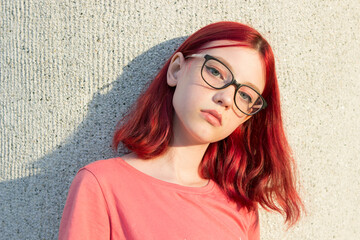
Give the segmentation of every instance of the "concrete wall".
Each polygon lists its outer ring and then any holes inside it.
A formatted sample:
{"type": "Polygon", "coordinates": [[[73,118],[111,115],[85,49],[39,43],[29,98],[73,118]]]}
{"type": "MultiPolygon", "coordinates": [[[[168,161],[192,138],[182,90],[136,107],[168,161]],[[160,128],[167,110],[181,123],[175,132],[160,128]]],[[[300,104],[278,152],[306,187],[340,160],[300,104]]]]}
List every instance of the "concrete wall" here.
{"type": "Polygon", "coordinates": [[[275,52],[282,99],[285,127],[299,167],[301,190],[308,212],[298,225],[286,232],[279,215],[261,211],[262,239],[347,239],[360,239],[360,212],[359,207],[360,177],[359,151],[360,75],[360,2],[356,0],[259,0],[216,0],[176,1],[158,0],[126,1],[88,0],[70,1],[30,0],[26,1],[2,0],[0,4],[0,132],[0,239],[55,239],[68,188],[74,175],[80,167],[95,160],[114,156],[110,148],[111,136],[116,123],[137,96],[143,85],[149,80],[186,36],[205,25],[220,20],[233,20],[251,25],[257,29],[269,40],[275,52]]]}

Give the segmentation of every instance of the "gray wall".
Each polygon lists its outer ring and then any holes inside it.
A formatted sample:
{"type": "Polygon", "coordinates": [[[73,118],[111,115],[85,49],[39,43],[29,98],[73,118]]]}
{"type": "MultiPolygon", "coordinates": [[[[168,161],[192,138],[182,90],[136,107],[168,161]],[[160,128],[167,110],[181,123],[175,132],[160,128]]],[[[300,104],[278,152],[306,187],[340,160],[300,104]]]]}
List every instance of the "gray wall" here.
{"type": "Polygon", "coordinates": [[[186,36],[205,25],[220,20],[232,20],[250,24],[264,34],[273,47],[276,57],[286,131],[299,167],[301,192],[309,214],[301,220],[297,226],[286,232],[280,215],[261,211],[262,239],[360,239],[359,180],[360,112],[360,60],[360,2],[356,0],[309,0],[213,1],[209,0],[181,1],[154,0],[132,1],[101,1],[1,0],[0,67],[0,239],[55,239],[68,188],[74,175],[81,166],[96,160],[114,156],[110,148],[111,137],[116,123],[165,60],[186,36]]]}

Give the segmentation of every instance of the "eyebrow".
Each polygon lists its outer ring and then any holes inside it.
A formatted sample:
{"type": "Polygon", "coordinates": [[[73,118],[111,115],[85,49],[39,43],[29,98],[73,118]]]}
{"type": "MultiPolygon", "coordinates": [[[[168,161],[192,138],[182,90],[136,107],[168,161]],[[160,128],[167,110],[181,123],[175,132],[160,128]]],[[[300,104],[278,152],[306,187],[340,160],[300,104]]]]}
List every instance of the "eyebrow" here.
{"type": "MultiPolygon", "coordinates": [[[[235,80],[237,81],[234,76],[233,70],[231,64],[228,63],[224,58],[207,54],[208,55],[216,59],[221,61],[221,62],[226,65],[225,66],[229,68],[235,80]]],[[[253,84],[249,82],[247,82],[243,83],[245,84],[238,82],[239,83],[242,85],[247,85],[253,88],[260,94],[260,90],[253,84]]],[[[205,53],[204,56],[206,55],[205,53]]]]}

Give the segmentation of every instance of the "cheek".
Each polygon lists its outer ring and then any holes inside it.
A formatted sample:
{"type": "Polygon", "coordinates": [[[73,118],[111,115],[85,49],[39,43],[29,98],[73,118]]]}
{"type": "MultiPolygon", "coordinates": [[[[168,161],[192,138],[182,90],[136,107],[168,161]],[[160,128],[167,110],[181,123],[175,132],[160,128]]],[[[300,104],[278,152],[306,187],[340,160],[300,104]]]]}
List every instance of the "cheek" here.
{"type": "Polygon", "coordinates": [[[174,93],[172,104],[175,112],[181,123],[189,126],[193,124],[192,120],[197,111],[196,99],[194,99],[194,94],[191,90],[191,89],[184,88],[181,86],[177,86],[177,88],[174,93]]]}
{"type": "Polygon", "coordinates": [[[177,111],[186,111],[188,107],[187,107],[189,104],[189,99],[191,96],[191,94],[180,86],[177,86],[174,93],[173,98],[173,106],[176,112],[177,111]]]}
{"type": "MultiPolygon", "coordinates": [[[[204,90],[201,86],[183,81],[183,82],[177,84],[173,97],[173,107],[177,110],[190,111],[196,108],[196,106],[199,106],[199,102],[202,102],[204,97],[204,90]]],[[[186,79],[181,79],[184,80],[186,79]]]]}

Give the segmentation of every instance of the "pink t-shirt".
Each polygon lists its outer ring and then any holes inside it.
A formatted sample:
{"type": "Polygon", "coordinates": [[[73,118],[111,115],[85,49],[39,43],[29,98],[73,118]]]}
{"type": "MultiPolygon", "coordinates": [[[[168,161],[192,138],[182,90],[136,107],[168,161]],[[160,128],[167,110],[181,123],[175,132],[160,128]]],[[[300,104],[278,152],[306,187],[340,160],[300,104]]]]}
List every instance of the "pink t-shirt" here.
{"type": "Polygon", "coordinates": [[[210,180],[205,187],[189,187],[163,181],[148,175],[138,170],[119,157],[112,159],[96,161],[79,170],[70,187],[60,226],[59,239],[95,239],[168,240],[197,240],[201,239],[212,240],[260,240],[257,212],[248,212],[245,208],[241,208],[233,202],[227,200],[226,196],[214,181],[210,180]]]}

